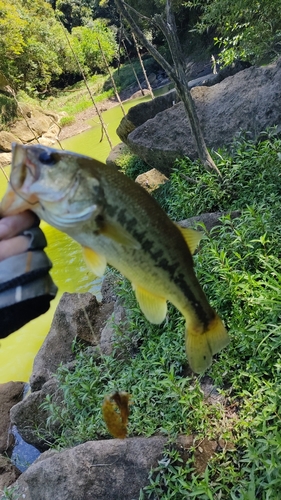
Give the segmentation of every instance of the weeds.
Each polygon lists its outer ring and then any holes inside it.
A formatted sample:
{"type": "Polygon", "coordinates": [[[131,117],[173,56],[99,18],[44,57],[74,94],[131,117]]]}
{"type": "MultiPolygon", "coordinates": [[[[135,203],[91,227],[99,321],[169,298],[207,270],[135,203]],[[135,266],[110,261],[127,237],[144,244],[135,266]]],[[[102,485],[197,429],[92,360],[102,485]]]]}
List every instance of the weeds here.
{"type": "Polygon", "coordinates": [[[56,446],[69,446],[85,440],[108,436],[101,418],[101,406],[104,395],[118,390],[130,392],[132,403],[128,434],[149,436],[161,432],[174,439],[179,433],[192,434],[198,438],[223,439],[228,444],[211,458],[203,475],[196,471],[192,448],[188,458],[184,460],[173,448],[169,449],[157,468],[151,472],[148,486],[140,492],[140,499],[180,500],[184,498],[203,500],[279,500],[281,488],[281,386],[280,382],[281,364],[281,311],[280,286],[281,282],[280,201],[281,190],[280,177],[281,140],[273,137],[256,144],[240,138],[231,154],[220,151],[218,165],[224,179],[220,185],[214,175],[205,172],[199,164],[184,160],[179,161],[169,184],[158,190],[157,198],[175,221],[205,212],[218,210],[227,212],[221,219],[221,224],[209,233],[203,228],[205,235],[194,259],[196,272],[210,302],[224,320],[231,336],[231,344],[218,355],[208,373],[224,399],[224,403],[211,404],[204,397],[201,387],[201,378],[188,373],[184,345],[184,320],[170,304],[166,322],[158,327],[150,325],[140,313],[130,286],[121,276],[117,281],[117,293],[121,298],[127,311],[129,327],[124,335],[116,329],[115,339],[116,347],[114,355],[93,360],[84,352],[78,352],[75,369],[71,372],[65,367],[61,367],[57,375],[64,394],[64,407],[57,410],[49,400],[45,404],[50,412],[50,421],[60,419],[61,429],[56,438],[56,446]],[[241,216],[232,220],[228,213],[232,210],[241,210],[241,216]],[[126,346],[127,356],[120,356],[119,346],[126,346]],[[195,184],[188,182],[189,177],[195,180],[195,184]]]}
{"type": "Polygon", "coordinates": [[[132,154],[129,149],[124,151],[122,155],[116,160],[116,164],[119,169],[129,177],[134,181],[138,175],[145,172],[149,169],[148,165],[136,155],[132,154]]]}
{"type": "Polygon", "coordinates": [[[7,96],[3,94],[0,94],[0,130],[6,129],[4,128],[15,119],[17,115],[18,108],[16,100],[11,96],[7,96]]]}
{"type": "Polygon", "coordinates": [[[19,494],[18,487],[16,486],[11,486],[9,487],[4,487],[3,491],[1,492],[0,490],[0,494],[2,494],[1,499],[2,500],[19,500],[21,497],[20,492],[19,494]]]}

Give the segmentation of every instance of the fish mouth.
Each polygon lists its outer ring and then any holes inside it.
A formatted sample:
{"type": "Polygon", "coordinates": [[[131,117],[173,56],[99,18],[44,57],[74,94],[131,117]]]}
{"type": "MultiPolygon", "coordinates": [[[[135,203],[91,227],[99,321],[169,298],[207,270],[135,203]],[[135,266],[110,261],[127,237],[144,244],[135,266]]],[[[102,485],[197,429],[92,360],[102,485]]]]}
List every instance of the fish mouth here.
{"type": "MultiPolygon", "coordinates": [[[[23,145],[12,143],[12,168],[9,183],[5,194],[0,204],[0,212],[1,216],[8,215],[15,215],[25,210],[33,208],[31,207],[39,201],[34,194],[30,196],[30,195],[21,191],[25,183],[27,175],[27,169],[26,162],[27,158],[26,151],[23,145]]],[[[31,176],[34,182],[34,175],[30,171],[31,176]]],[[[34,167],[32,167],[33,171],[34,167]]]]}
{"type": "Polygon", "coordinates": [[[26,147],[21,144],[13,143],[12,146],[12,165],[9,183],[5,194],[0,204],[0,211],[1,215],[15,215],[26,210],[32,210],[37,203],[38,205],[38,197],[35,193],[30,191],[31,186],[35,182],[37,177],[36,168],[29,160],[26,147]]]}
{"type": "Polygon", "coordinates": [[[12,165],[10,179],[6,192],[0,204],[0,216],[15,215],[29,209],[34,211],[42,219],[60,229],[73,226],[78,223],[88,220],[98,208],[96,204],[91,204],[76,211],[71,208],[72,202],[79,187],[80,181],[79,175],[72,177],[67,185],[58,190],[54,190],[44,183],[44,179],[40,164],[40,154],[49,149],[40,145],[25,145],[12,143],[12,165]]]}

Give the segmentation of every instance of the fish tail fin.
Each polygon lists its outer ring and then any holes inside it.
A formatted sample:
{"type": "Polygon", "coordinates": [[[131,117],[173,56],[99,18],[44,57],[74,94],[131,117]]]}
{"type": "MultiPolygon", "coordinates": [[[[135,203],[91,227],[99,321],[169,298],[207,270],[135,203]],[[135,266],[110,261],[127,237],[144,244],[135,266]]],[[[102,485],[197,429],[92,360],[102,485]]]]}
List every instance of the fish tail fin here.
{"type": "Polygon", "coordinates": [[[189,364],[192,370],[197,373],[203,373],[212,363],[212,356],[228,345],[230,340],[227,332],[221,320],[217,314],[209,324],[207,328],[201,333],[200,333],[191,327],[187,328],[185,333],[186,337],[186,351],[189,364]]]}

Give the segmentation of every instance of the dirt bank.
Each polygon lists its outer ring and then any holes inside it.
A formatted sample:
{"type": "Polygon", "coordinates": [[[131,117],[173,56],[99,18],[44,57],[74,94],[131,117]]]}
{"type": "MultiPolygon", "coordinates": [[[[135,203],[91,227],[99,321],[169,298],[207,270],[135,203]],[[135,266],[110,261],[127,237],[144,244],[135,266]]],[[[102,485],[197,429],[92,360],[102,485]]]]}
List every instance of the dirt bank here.
{"type": "MultiPolygon", "coordinates": [[[[89,120],[93,119],[98,114],[94,106],[91,107],[75,115],[75,121],[71,124],[63,127],[59,135],[59,139],[60,141],[74,136],[92,127],[90,123],[89,125],[89,120]]],[[[139,91],[138,87],[134,86],[121,92],[120,96],[122,103],[130,99],[141,96],[141,91],[139,91]],[[140,93],[140,96],[136,95],[140,93]]],[[[113,98],[106,99],[96,104],[99,112],[104,112],[113,107],[118,105],[119,103],[116,97],[111,97],[113,98]]],[[[143,89],[144,94],[148,93],[148,89],[143,89]]]]}
{"type": "MultiPolygon", "coordinates": [[[[69,138],[79,134],[92,127],[90,123],[89,125],[89,120],[93,119],[97,114],[97,113],[93,105],[91,107],[79,113],[75,117],[75,121],[68,125],[63,127],[59,135],[59,140],[61,141],[69,138]]],[[[101,112],[107,111],[109,109],[117,105],[118,105],[118,101],[114,99],[108,99],[97,104],[98,110],[101,112]]]]}

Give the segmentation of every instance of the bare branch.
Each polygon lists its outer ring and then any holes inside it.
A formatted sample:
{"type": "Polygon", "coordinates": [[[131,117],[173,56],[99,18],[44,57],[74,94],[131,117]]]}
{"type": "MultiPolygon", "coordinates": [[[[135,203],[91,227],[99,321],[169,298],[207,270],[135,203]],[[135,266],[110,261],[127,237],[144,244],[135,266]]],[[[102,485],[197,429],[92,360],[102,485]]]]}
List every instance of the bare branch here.
{"type": "Polygon", "coordinates": [[[220,178],[222,178],[221,174],[214,162],[208,151],[202,131],[196,110],[195,105],[188,87],[188,81],[184,67],[184,58],[177,34],[175,19],[171,7],[170,0],[166,0],[166,13],[167,19],[166,23],[158,13],[154,16],[153,21],[161,30],[166,37],[173,60],[175,69],[167,62],[157,50],[146,38],[131,15],[126,8],[123,0],[114,0],[120,12],[127,21],[141,43],[161,66],[166,72],[169,77],[174,83],[177,92],[184,105],[189,120],[192,133],[200,160],[207,170],[215,171],[220,178]]]}
{"type": "Polygon", "coordinates": [[[124,2],[121,0],[114,0],[119,10],[122,15],[127,21],[142,45],[143,45],[154,58],[162,67],[166,71],[167,75],[173,79],[176,77],[174,70],[164,58],[147,39],[134,20],[126,8],[124,2]]]}

